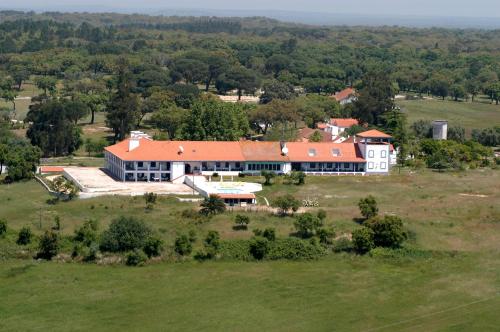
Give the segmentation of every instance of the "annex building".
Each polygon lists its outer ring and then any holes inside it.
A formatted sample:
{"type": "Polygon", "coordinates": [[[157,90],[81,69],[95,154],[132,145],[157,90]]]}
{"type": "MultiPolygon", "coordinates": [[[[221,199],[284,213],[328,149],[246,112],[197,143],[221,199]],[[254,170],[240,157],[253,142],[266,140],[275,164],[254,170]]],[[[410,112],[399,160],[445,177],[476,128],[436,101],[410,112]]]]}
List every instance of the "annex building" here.
{"type": "Polygon", "coordinates": [[[359,175],[388,174],[390,166],[390,144],[391,136],[377,130],[370,130],[357,135],[355,143],[313,142],[271,142],[249,141],[156,141],[141,132],[132,132],[131,137],[114,145],[105,148],[106,170],[121,181],[176,182],[184,182],[185,175],[201,175],[210,176],[216,173],[220,175],[236,176],[240,173],[251,174],[259,174],[263,170],[271,171],[280,174],[287,174],[293,171],[302,171],[310,175],[331,175],[354,174],[359,175]]]}

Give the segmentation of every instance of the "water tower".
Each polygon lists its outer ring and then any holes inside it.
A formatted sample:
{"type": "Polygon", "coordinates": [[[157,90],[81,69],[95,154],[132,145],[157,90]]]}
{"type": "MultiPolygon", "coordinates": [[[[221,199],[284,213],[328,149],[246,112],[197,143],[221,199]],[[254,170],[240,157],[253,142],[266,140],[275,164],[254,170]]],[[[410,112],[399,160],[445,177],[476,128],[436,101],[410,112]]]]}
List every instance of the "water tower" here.
{"type": "Polygon", "coordinates": [[[446,140],[447,136],[448,122],[444,120],[434,120],[432,124],[433,139],[436,140],[446,140]]]}

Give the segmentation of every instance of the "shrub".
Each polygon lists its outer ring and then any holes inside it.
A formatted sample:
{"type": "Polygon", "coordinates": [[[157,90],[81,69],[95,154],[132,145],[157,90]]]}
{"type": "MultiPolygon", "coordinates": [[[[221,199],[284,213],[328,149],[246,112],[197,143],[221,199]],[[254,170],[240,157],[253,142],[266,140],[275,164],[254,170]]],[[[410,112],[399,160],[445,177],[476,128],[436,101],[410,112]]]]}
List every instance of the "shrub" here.
{"type": "Polygon", "coordinates": [[[90,246],[90,244],[96,241],[97,241],[97,237],[98,221],[94,219],[87,219],[81,227],[75,230],[74,236],[74,240],[78,242],[82,242],[85,246],[90,246]]]}
{"type": "Polygon", "coordinates": [[[55,216],[54,221],[54,226],[52,228],[53,230],[60,231],[61,229],[61,220],[59,216],[55,216]]]}
{"type": "Polygon", "coordinates": [[[144,194],[144,199],[147,205],[154,204],[156,203],[157,198],[157,194],[152,192],[148,192],[144,194]]]}
{"type": "Polygon", "coordinates": [[[326,254],[326,250],[322,246],[312,242],[303,240],[296,238],[291,237],[291,238],[282,239],[278,239],[273,242],[269,242],[269,249],[265,258],[269,260],[287,259],[291,260],[310,259],[316,259],[326,254]]]}
{"type": "Polygon", "coordinates": [[[317,213],[317,217],[322,221],[324,221],[326,219],[327,215],[326,211],[322,209],[319,209],[317,213]]]}
{"type": "Polygon", "coordinates": [[[92,243],[88,246],[86,251],[84,254],[83,260],[86,262],[91,262],[96,260],[98,252],[99,252],[99,246],[96,242],[92,243]]]}
{"type": "Polygon", "coordinates": [[[31,229],[27,226],[25,226],[19,231],[18,236],[16,243],[19,245],[26,245],[30,243],[31,243],[32,235],[31,229]]]}
{"type": "Polygon", "coordinates": [[[305,213],[296,217],[296,221],[294,223],[298,235],[303,238],[307,238],[313,236],[316,232],[323,224],[323,223],[317,216],[310,213],[305,213]]]}
{"type": "Polygon", "coordinates": [[[221,241],[220,246],[220,253],[221,257],[225,259],[240,260],[248,261],[253,259],[253,257],[250,253],[250,240],[242,240],[238,239],[240,240],[235,240],[221,241]]]}
{"type": "Polygon", "coordinates": [[[122,216],[117,219],[113,220],[108,229],[102,234],[100,246],[101,250],[112,252],[122,252],[136,249],[140,249],[144,247],[144,245],[151,234],[151,230],[149,228],[144,222],[133,217],[126,217],[122,216]]]}
{"type": "Polygon", "coordinates": [[[270,171],[264,170],[261,171],[261,177],[262,175],[265,179],[264,185],[271,185],[272,183],[272,179],[275,177],[275,173],[270,171]]]}
{"type": "Polygon", "coordinates": [[[224,201],[218,196],[216,195],[210,195],[209,197],[204,199],[204,200],[201,204],[200,214],[207,216],[210,216],[218,214],[225,212],[226,208],[224,201]]]}
{"type": "Polygon", "coordinates": [[[237,214],[235,217],[236,230],[237,229],[247,229],[250,222],[250,218],[248,216],[237,214]]]}
{"type": "Polygon", "coordinates": [[[219,253],[220,247],[220,236],[218,232],[216,231],[209,231],[204,241],[204,244],[208,258],[213,258],[219,253]]]}
{"type": "Polygon", "coordinates": [[[354,249],[352,241],[347,237],[344,236],[337,239],[332,242],[332,250],[337,253],[342,252],[350,252],[354,249]]]}
{"type": "Polygon", "coordinates": [[[268,240],[271,241],[275,241],[276,239],[276,232],[274,228],[267,228],[262,232],[262,236],[268,240]]]}
{"type": "Polygon", "coordinates": [[[333,229],[329,228],[330,229],[324,228],[319,228],[316,233],[320,241],[320,243],[327,245],[331,245],[335,236],[335,232],[333,229]]]}
{"type": "Polygon", "coordinates": [[[374,240],[374,232],[370,228],[364,227],[359,229],[354,230],[352,234],[352,241],[353,247],[356,252],[360,254],[365,254],[375,247],[374,240]]]}
{"type": "Polygon", "coordinates": [[[127,254],[126,261],[126,265],[131,266],[140,266],[144,265],[145,260],[146,262],[147,257],[143,251],[139,249],[135,249],[127,254]]]}
{"type": "Polygon", "coordinates": [[[176,253],[182,256],[189,255],[191,254],[192,250],[192,245],[189,239],[186,235],[182,235],[178,237],[177,237],[175,241],[174,249],[176,253]]]}
{"type": "Polygon", "coordinates": [[[160,239],[155,237],[152,237],[148,238],[144,246],[143,250],[148,257],[148,258],[160,256],[162,251],[163,251],[163,241],[160,239]]]}
{"type": "Polygon", "coordinates": [[[372,196],[370,195],[365,198],[361,199],[358,203],[358,204],[360,211],[364,218],[368,219],[374,217],[378,214],[378,209],[376,199],[372,196]]]}
{"type": "Polygon", "coordinates": [[[253,257],[258,260],[262,260],[265,256],[268,251],[269,247],[269,240],[266,238],[258,236],[255,236],[250,242],[250,252],[253,257]]]}
{"type": "Polygon", "coordinates": [[[0,237],[3,237],[5,234],[7,230],[7,222],[5,220],[1,219],[0,220],[0,237]]]}
{"type": "Polygon", "coordinates": [[[298,185],[304,185],[305,183],[306,174],[302,171],[293,171],[291,174],[291,179],[298,185]]]}
{"type": "Polygon", "coordinates": [[[190,208],[191,209],[186,209],[182,211],[181,215],[183,218],[192,219],[197,219],[199,217],[199,213],[194,209],[190,208]]]}
{"type": "Polygon", "coordinates": [[[371,219],[367,221],[364,225],[373,231],[373,237],[374,245],[382,247],[396,248],[400,247],[403,242],[407,239],[407,234],[404,229],[402,219],[396,216],[384,216],[384,218],[376,217],[371,219]]]}
{"type": "Polygon", "coordinates": [[[40,237],[38,249],[37,258],[41,258],[43,259],[50,260],[58,254],[60,246],[59,245],[59,238],[58,234],[52,231],[47,231],[40,237]]]}
{"type": "Polygon", "coordinates": [[[287,215],[289,210],[293,210],[291,211],[296,212],[300,206],[300,201],[295,198],[290,194],[286,194],[286,195],[278,197],[272,202],[272,206],[278,208],[281,215],[287,215]]]}

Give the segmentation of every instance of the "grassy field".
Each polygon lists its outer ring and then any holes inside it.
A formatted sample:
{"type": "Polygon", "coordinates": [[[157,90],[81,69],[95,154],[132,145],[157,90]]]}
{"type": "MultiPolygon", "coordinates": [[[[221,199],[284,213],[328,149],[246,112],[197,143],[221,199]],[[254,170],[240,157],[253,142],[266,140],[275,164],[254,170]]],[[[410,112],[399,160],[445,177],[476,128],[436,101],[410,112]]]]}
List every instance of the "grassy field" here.
{"type": "MultiPolygon", "coordinates": [[[[9,259],[0,263],[0,330],[172,330],[243,331],[266,330],[289,331],[315,330],[418,331],[493,331],[497,329],[500,288],[500,171],[481,169],[459,173],[437,173],[426,170],[415,172],[406,171],[387,177],[350,177],[308,178],[305,186],[297,187],[278,183],[263,190],[262,195],[270,199],[284,192],[292,192],[297,198],[316,197],[328,214],[328,222],[339,234],[360,227],[352,220],[360,216],[355,202],[361,197],[372,193],[379,200],[381,213],[395,213],[403,217],[414,236],[413,245],[425,250],[425,255],[392,259],[344,254],[331,255],[317,261],[303,262],[192,262],[175,263],[161,262],[140,268],[9,259]]],[[[105,197],[47,205],[49,196],[35,181],[0,186],[0,218],[8,219],[11,238],[23,225],[30,225],[36,233],[51,226],[56,215],[61,217],[63,234],[69,234],[87,218],[98,218],[103,230],[111,220],[120,214],[137,216],[156,229],[170,246],[177,234],[195,230],[200,240],[208,230],[218,230],[225,239],[251,237],[251,231],[236,231],[232,229],[234,213],[229,212],[200,225],[181,217],[181,210],[195,207],[195,203],[179,203],[175,198],[162,197],[152,212],[147,212],[142,197],[105,197]]],[[[273,217],[266,213],[250,213],[250,228],[274,226],[281,237],[293,232],[293,219],[273,217]]]]}
{"type": "Polygon", "coordinates": [[[432,100],[419,100],[397,101],[397,103],[408,115],[408,121],[410,124],[420,119],[427,120],[448,120],[450,125],[458,125],[466,128],[467,133],[470,134],[471,130],[491,127],[500,124],[500,105],[475,102],[456,102],[448,100],[443,101],[436,99],[432,100]]]}

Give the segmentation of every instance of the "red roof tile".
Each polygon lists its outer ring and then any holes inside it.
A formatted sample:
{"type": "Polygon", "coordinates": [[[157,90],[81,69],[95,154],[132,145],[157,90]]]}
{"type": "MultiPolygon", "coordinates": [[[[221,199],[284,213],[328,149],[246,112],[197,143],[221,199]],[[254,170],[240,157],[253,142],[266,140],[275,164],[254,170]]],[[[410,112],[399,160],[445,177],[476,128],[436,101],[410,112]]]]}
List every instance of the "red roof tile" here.
{"type": "Polygon", "coordinates": [[[62,172],[64,171],[64,167],[60,166],[41,166],[40,168],[40,172],[43,173],[55,173],[62,172]]]}
{"type": "Polygon", "coordinates": [[[347,88],[337,93],[334,94],[336,95],[332,96],[339,102],[348,98],[356,93],[354,88],[347,88]]]}
{"type": "Polygon", "coordinates": [[[351,118],[332,118],[330,121],[331,124],[336,126],[345,128],[349,128],[355,125],[359,125],[359,121],[357,119],[351,118]]]}
{"type": "Polygon", "coordinates": [[[293,142],[295,143],[287,143],[289,151],[288,155],[291,161],[298,162],[313,162],[315,161],[320,162],[363,162],[365,161],[357,145],[358,144],[330,143],[306,143],[308,144],[293,142]],[[337,149],[338,155],[334,155],[333,151],[337,149]]]}
{"type": "Polygon", "coordinates": [[[367,138],[389,138],[393,137],[389,135],[378,130],[377,130],[374,129],[370,130],[360,133],[357,134],[358,137],[367,138]]]}
{"type": "Polygon", "coordinates": [[[250,193],[248,194],[217,194],[215,195],[219,197],[222,199],[254,199],[256,198],[255,194],[250,193]]]}
{"type": "Polygon", "coordinates": [[[315,132],[319,132],[321,136],[321,141],[326,142],[332,141],[332,138],[330,133],[321,130],[308,128],[307,127],[299,130],[298,138],[303,141],[308,142],[310,138],[315,132]]]}

